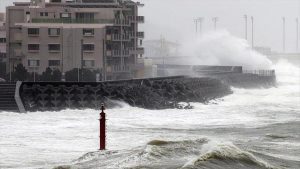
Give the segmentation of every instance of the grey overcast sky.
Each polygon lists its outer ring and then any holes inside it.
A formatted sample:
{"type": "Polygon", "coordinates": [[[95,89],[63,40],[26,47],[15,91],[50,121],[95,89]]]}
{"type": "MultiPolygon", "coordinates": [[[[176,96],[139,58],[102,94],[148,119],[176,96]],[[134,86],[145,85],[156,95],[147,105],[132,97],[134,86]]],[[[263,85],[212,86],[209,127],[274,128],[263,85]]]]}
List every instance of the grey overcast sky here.
{"type": "MultiPolygon", "coordinates": [[[[296,46],[296,18],[299,17],[300,11],[300,0],[139,0],[146,5],[140,9],[140,15],[144,15],[146,18],[146,23],[141,27],[146,33],[146,39],[158,39],[161,35],[167,39],[174,41],[180,41],[195,35],[195,27],[193,19],[197,17],[204,17],[205,19],[203,27],[204,31],[209,31],[213,30],[213,26],[212,17],[219,17],[218,25],[218,29],[226,29],[234,35],[240,37],[244,37],[244,20],[243,16],[246,14],[254,17],[255,40],[255,46],[270,46],[274,51],[282,51],[282,17],[286,16],[286,41],[287,51],[291,52],[295,52],[296,46]]],[[[4,11],[6,5],[10,5],[15,1],[30,1],[28,0],[0,0],[1,11],[4,11]]],[[[248,36],[251,37],[250,20],[248,21],[249,29],[248,36]]]]}

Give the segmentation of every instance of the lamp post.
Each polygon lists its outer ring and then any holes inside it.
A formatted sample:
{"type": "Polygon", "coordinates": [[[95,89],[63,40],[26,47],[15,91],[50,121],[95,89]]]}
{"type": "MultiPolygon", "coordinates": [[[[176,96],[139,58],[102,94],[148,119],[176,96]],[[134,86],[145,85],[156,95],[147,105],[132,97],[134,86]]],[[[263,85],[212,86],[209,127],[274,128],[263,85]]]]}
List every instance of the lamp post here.
{"type": "Polygon", "coordinates": [[[204,19],[203,17],[199,17],[198,20],[199,20],[200,28],[199,26],[200,30],[200,35],[202,35],[202,26],[204,19]]]}
{"type": "Polygon", "coordinates": [[[198,33],[198,19],[194,19],[195,25],[195,32],[197,36],[198,33]]]}
{"type": "Polygon", "coordinates": [[[246,15],[244,15],[245,23],[245,38],[247,41],[248,37],[248,16],[246,15]]]}
{"type": "Polygon", "coordinates": [[[214,23],[214,29],[216,32],[217,26],[217,22],[219,18],[217,17],[213,17],[212,19],[214,23]]]}
{"type": "Polygon", "coordinates": [[[81,81],[83,81],[83,39],[81,39],[81,63],[80,61],[81,65],[81,81]]]}
{"type": "Polygon", "coordinates": [[[251,24],[252,28],[252,50],[254,47],[254,18],[255,17],[251,16],[251,22],[252,26],[251,24]]]}
{"type": "Polygon", "coordinates": [[[282,17],[283,25],[283,51],[285,54],[285,47],[286,43],[285,45],[286,41],[285,43],[286,39],[286,30],[284,29],[286,29],[285,25],[286,21],[286,18],[284,17],[282,17]]]}
{"type": "Polygon", "coordinates": [[[300,19],[296,18],[296,52],[298,52],[299,44],[299,20],[300,19]]]}
{"type": "Polygon", "coordinates": [[[202,32],[202,24],[204,20],[204,18],[203,17],[199,17],[195,19],[194,20],[196,27],[196,35],[198,35],[198,22],[200,26],[199,25],[200,30],[201,31],[199,31],[201,36],[202,32]]]}

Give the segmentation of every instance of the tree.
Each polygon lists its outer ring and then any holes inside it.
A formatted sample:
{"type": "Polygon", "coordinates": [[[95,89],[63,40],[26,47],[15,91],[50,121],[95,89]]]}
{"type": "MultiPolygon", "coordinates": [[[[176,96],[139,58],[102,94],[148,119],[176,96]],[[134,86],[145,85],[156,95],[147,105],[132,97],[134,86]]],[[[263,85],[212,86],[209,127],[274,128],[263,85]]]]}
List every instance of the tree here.
{"type": "Polygon", "coordinates": [[[71,70],[66,72],[65,75],[66,82],[67,81],[74,81],[72,82],[78,81],[78,70],[79,69],[75,68],[71,70]]]}
{"type": "Polygon", "coordinates": [[[52,81],[52,69],[48,67],[49,68],[46,68],[45,72],[42,73],[41,78],[40,76],[41,81],[52,81]]]}
{"type": "Polygon", "coordinates": [[[55,81],[61,81],[62,77],[62,73],[60,72],[61,71],[57,69],[53,71],[52,74],[52,80],[55,81]]]}
{"type": "Polygon", "coordinates": [[[18,64],[15,68],[15,70],[12,74],[12,80],[15,81],[26,81],[28,79],[29,75],[28,71],[27,70],[22,64],[18,64]]]}
{"type": "Polygon", "coordinates": [[[82,69],[82,77],[81,81],[88,82],[95,82],[96,80],[96,74],[90,70],[88,69],[82,69]]]}
{"type": "Polygon", "coordinates": [[[78,77],[81,82],[83,81],[86,82],[95,82],[96,80],[96,75],[95,71],[92,72],[91,70],[87,69],[79,69],[79,74],[78,72],[78,69],[76,68],[75,68],[71,70],[66,72],[65,75],[66,82],[67,81],[78,81],[78,77]]]}

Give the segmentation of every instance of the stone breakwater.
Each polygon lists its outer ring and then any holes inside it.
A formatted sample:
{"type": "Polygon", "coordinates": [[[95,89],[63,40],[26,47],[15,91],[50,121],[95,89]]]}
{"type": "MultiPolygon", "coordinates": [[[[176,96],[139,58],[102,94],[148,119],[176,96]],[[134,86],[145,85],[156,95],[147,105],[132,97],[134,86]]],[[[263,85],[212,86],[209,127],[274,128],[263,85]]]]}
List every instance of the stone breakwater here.
{"type": "Polygon", "coordinates": [[[133,106],[149,109],[183,108],[192,108],[189,106],[181,106],[180,102],[200,102],[204,103],[210,100],[222,97],[232,93],[230,86],[217,79],[209,78],[195,78],[180,76],[175,77],[156,78],[148,79],[139,79],[119,81],[101,82],[97,83],[93,82],[90,83],[86,82],[79,83],[75,82],[70,83],[66,82],[23,82],[20,88],[20,96],[26,111],[57,111],[68,108],[73,109],[84,109],[88,108],[95,109],[99,109],[101,103],[114,103],[110,100],[116,100],[123,101],[133,106]]]}

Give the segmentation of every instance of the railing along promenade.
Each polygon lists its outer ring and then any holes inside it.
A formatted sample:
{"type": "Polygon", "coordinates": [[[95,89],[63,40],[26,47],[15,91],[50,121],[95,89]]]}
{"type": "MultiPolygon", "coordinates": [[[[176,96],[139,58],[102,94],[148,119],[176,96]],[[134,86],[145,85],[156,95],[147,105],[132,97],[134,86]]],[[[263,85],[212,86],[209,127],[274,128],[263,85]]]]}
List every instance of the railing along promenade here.
{"type": "Polygon", "coordinates": [[[276,76],[275,71],[276,70],[243,70],[243,73],[246,74],[254,74],[260,76],[276,76]]]}

